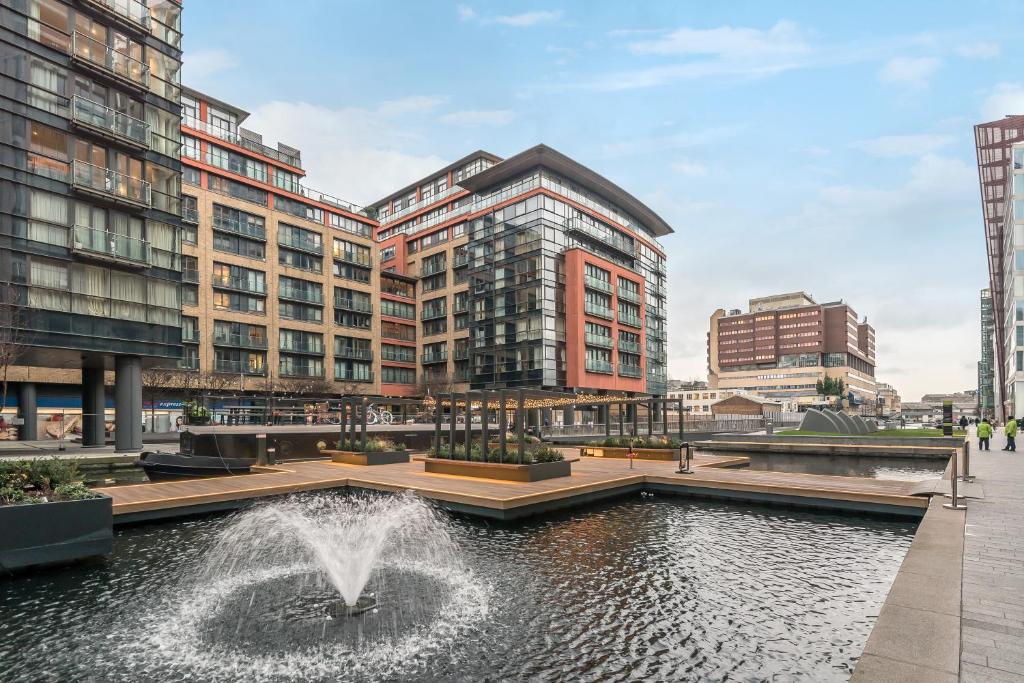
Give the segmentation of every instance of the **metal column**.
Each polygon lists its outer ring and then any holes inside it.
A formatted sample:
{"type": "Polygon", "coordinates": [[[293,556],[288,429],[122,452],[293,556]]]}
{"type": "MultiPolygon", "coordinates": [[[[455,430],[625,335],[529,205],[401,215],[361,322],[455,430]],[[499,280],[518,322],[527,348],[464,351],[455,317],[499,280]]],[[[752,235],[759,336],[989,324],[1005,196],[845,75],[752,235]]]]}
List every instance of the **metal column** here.
{"type": "Polygon", "coordinates": [[[84,447],[96,447],[105,445],[105,409],[104,368],[82,368],[82,443],[84,447]]]}
{"type": "Polygon", "coordinates": [[[18,401],[19,415],[23,423],[18,429],[19,439],[32,441],[38,439],[37,392],[35,383],[24,382],[18,385],[18,401]]]}
{"type": "Polygon", "coordinates": [[[142,450],[142,432],[141,428],[142,410],[141,358],[137,356],[117,356],[115,360],[115,450],[121,452],[142,450]]]}

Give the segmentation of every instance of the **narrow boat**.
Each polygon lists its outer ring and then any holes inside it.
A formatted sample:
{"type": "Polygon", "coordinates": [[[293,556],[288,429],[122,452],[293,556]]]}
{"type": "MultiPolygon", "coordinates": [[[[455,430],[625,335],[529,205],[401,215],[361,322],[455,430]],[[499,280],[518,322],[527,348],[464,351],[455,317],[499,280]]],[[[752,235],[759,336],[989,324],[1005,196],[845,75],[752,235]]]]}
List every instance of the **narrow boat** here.
{"type": "Polygon", "coordinates": [[[151,481],[170,480],[184,478],[227,476],[250,473],[255,460],[247,458],[224,458],[216,456],[192,456],[179,453],[151,452],[143,452],[136,464],[142,467],[151,481]]]}

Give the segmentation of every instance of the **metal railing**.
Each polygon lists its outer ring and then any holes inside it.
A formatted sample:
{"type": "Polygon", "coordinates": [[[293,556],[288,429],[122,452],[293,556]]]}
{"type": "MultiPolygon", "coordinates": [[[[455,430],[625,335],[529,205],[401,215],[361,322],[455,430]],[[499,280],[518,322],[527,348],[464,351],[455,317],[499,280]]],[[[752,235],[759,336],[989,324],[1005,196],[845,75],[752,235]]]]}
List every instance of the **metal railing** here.
{"type": "Polygon", "coordinates": [[[314,288],[296,287],[283,283],[279,283],[278,297],[309,303],[322,304],[324,299],[322,290],[314,288]]]}
{"type": "Polygon", "coordinates": [[[198,208],[194,207],[182,207],[181,214],[182,220],[187,223],[198,224],[199,222],[199,215],[198,208]]]}
{"type": "Polygon", "coordinates": [[[596,316],[608,319],[614,319],[614,315],[611,308],[589,302],[585,302],[585,313],[596,316]]]}
{"type": "Polygon", "coordinates": [[[373,360],[373,353],[372,349],[356,348],[336,345],[334,351],[335,358],[341,358],[355,360],[373,360]]]}
{"type": "Polygon", "coordinates": [[[447,351],[440,351],[436,352],[426,352],[422,354],[422,361],[424,364],[444,362],[447,361],[447,351]]]}
{"type": "Polygon", "coordinates": [[[381,349],[381,360],[393,362],[412,363],[416,361],[415,349],[410,348],[407,353],[400,353],[387,349],[381,349]]]}
{"type": "Polygon", "coordinates": [[[428,197],[415,202],[406,207],[388,215],[380,218],[381,225],[387,225],[413,213],[420,209],[459,193],[465,192],[464,188],[457,185],[453,185],[447,189],[428,197]]]}
{"type": "Polygon", "coordinates": [[[578,232],[630,256],[635,256],[636,252],[635,244],[609,230],[602,230],[577,218],[570,218],[565,221],[563,228],[567,231],[572,232],[578,232]]]}
{"type": "Polygon", "coordinates": [[[585,287],[587,287],[601,292],[611,294],[612,292],[612,286],[610,282],[590,275],[586,275],[584,281],[585,287]]]}
{"type": "Polygon", "coordinates": [[[372,262],[370,256],[358,256],[353,252],[336,249],[332,250],[332,259],[341,261],[368,268],[372,266],[372,262]]]}
{"type": "Polygon", "coordinates": [[[628,353],[639,354],[641,353],[641,348],[638,342],[623,341],[621,338],[618,343],[618,347],[619,351],[628,353]]]}
{"type": "Polygon", "coordinates": [[[609,348],[613,347],[614,341],[611,336],[600,335],[592,333],[585,333],[585,343],[588,345],[609,348]]]}
{"type": "Polygon", "coordinates": [[[193,343],[198,343],[200,340],[200,330],[193,327],[182,328],[182,334],[181,336],[182,342],[193,343]]]}
{"type": "Polygon", "coordinates": [[[71,56],[97,66],[118,79],[143,88],[149,88],[150,73],[148,65],[82,33],[77,31],[72,35],[71,50],[71,56]]]}
{"type": "Polygon", "coordinates": [[[620,311],[617,318],[620,323],[637,328],[642,327],[642,322],[640,317],[628,314],[625,314],[620,311]]]}
{"type": "Polygon", "coordinates": [[[427,277],[447,270],[447,264],[445,259],[437,259],[435,260],[426,260],[422,262],[420,270],[420,277],[427,277]]]}
{"type": "Polygon", "coordinates": [[[182,272],[182,281],[189,283],[199,283],[199,272],[197,268],[183,268],[181,272],[182,272]]]}
{"type": "Polygon", "coordinates": [[[72,120],[79,124],[93,128],[112,135],[119,139],[132,142],[140,146],[148,146],[149,125],[144,121],[135,118],[104,105],[85,98],[79,95],[73,95],[71,103],[72,120]]]}
{"type": "Polygon", "coordinates": [[[118,260],[125,260],[145,265],[150,263],[150,256],[149,243],[145,240],[117,234],[100,229],[87,226],[75,225],[73,232],[73,251],[103,256],[118,260]]]}
{"type": "Polygon", "coordinates": [[[223,359],[215,359],[214,367],[214,371],[220,373],[228,373],[261,376],[266,376],[266,365],[253,365],[247,361],[238,361],[223,359]]]}
{"type": "Polygon", "coordinates": [[[642,367],[635,365],[623,364],[619,364],[619,368],[618,372],[619,376],[638,378],[642,376],[642,367]]]}
{"type": "Polygon", "coordinates": [[[267,341],[266,337],[256,337],[246,334],[239,334],[219,332],[214,331],[213,340],[214,345],[224,345],[228,346],[261,349],[267,349],[267,341]]]}
{"type": "Polygon", "coordinates": [[[239,277],[218,275],[215,273],[212,277],[212,285],[215,287],[231,289],[261,295],[266,295],[266,287],[265,283],[252,282],[248,277],[239,277]]]}
{"type": "Polygon", "coordinates": [[[421,312],[420,320],[428,320],[447,317],[447,312],[445,308],[441,307],[442,308],[424,308],[421,312]]]}
{"type": "Polygon", "coordinates": [[[367,382],[373,382],[373,371],[358,371],[335,367],[334,379],[340,381],[367,382]]]}
{"type": "Polygon", "coordinates": [[[611,362],[591,359],[586,359],[585,367],[586,371],[607,374],[612,374],[613,370],[613,366],[611,362]]]}
{"type": "Polygon", "coordinates": [[[352,298],[340,296],[335,296],[334,303],[334,307],[339,309],[363,313],[372,313],[372,305],[369,301],[357,300],[352,298]]]}
{"type": "Polygon", "coordinates": [[[85,0],[92,5],[104,9],[144,30],[148,31],[150,24],[150,15],[149,10],[145,3],[135,0],[85,0]]]}
{"type": "Polygon", "coordinates": [[[150,206],[152,202],[151,186],[147,181],[120,173],[111,169],[94,165],[77,159],[73,161],[72,185],[79,188],[136,204],[150,206]]]}
{"type": "Polygon", "coordinates": [[[254,238],[262,240],[266,240],[266,230],[265,226],[257,223],[250,223],[246,218],[230,218],[222,216],[217,216],[215,213],[213,221],[213,229],[228,232],[242,236],[254,238]]]}
{"type": "Polygon", "coordinates": [[[467,252],[461,252],[454,255],[452,267],[457,268],[468,265],[470,260],[469,253],[467,252]]]}
{"type": "Polygon", "coordinates": [[[641,297],[639,293],[630,290],[620,286],[618,289],[618,298],[635,303],[640,303],[641,297]]]}
{"type": "Polygon", "coordinates": [[[323,246],[322,241],[318,241],[314,238],[306,236],[290,234],[279,230],[278,235],[278,245],[313,253],[319,255],[323,255],[323,246]]]}
{"type": "MultiPolygon", "coordinates": [[[[183,117],[182,124],[186,127],[206,133],[212,136],[250,150],[262,155],[296,168],[301,168],[301,160],[300,156],[289,154],[243,137],[236,131],[213,125],[192,117],[183,117]]],[[[297,194],[290,188],[279,188],[297,194]]]]}
{"type": "Polygon", "coordinates": [[[279,351],[287,353],[294,353],[323,356],[325,348],[322,340],[314,338],[311,339],[287,342],[282,341],[279,346],[279,351]]]}

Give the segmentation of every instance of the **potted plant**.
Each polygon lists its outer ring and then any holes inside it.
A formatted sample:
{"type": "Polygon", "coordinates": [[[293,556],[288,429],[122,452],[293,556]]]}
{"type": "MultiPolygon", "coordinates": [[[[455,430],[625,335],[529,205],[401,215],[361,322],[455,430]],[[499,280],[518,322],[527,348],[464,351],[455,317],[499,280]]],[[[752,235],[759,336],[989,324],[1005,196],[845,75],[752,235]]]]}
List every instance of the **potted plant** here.
{"type": "Polygon", "coordinates": [[[209,424],[210,420],[210,415],[208,409],[203,405],[195,400],[184,403],[184,408],[187,424],[200,426],[209,424]]]}
{"type": "Polygon", "coordinates": [[[0,545],[0,570],[15,570],[33,566],[66,562],[92,556],[109,554],[112,549],[112,499],[87,488],[83,483],[75,461],[56,458],[41,458],[36,460],[0,461],[0,545]]]}
{"type": "Polygon", "coordinates": [[[353,445],[346,442],[347,450],[338,442],[334,442],[338,450],[322,450],[323,454],[331,456],[333,462],[356,465],[376,465],[406,463],[410,461],[409,453],[404,444],[381,438],[367,438],[364,445],[358,438],[353,445]]]}
{"type": "Polygon", "coordinates": [[[425,472],[522,482],[535,481],[571,475],[571,462],[559,451],[534,439],[532,442],[524,442],[523,452],[520,456],[518,443],[507,443],[505,461],[501,457],[500,448],[493,441],[485,451],[479,441],[472,443],[468,455],[464,445],[456,444],[453,449],[445,441],[438,450],[430,448],[424,461],[425,472]]]}
{"type": "Polygon", "coordinates": [[[650,435],[650,436],[609,436],[598,446],[591,446],[581,447],[580,452],[581,456],[612,458],[628,458],[631,450],[635,459],[644,460],[656,460],[671,461],[678,460],[681,443],[678,439],[670,437],[650,435]]]}

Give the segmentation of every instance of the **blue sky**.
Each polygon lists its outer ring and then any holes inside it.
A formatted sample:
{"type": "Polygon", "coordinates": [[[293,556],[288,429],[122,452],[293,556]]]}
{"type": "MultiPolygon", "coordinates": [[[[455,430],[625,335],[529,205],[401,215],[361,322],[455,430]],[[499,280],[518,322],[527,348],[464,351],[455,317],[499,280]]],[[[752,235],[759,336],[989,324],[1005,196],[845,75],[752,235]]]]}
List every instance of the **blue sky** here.
{"type": "Polygon", "coordinates": [[[1015,42],[1024,27],[1024,3],[1003,1],[818,3],[712,2],[340,2],[252,0],[248,2],[188,2],[184,13],[185,83],[253,112],[247,127],[301,149],[311,186],[358,203],[369,202],[478,147],[506,156],[542,141],[600,172],[646,202],[674,226],[677,234],[663,240],[670,257],[670,374],[678,378],[705,378],[707,320],[715,308],[745,307],[748,297],[803,289],[822,301],[845,299],[878,330],[878,379],[893,383],[907,401],[923,393],[975,387],[978,354],[978,291],[987,281],[971,126],[1024,109],[1024,75],[1015,42]]]}

